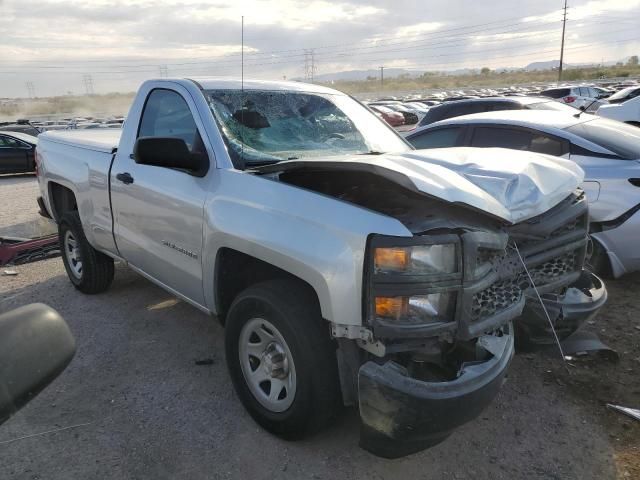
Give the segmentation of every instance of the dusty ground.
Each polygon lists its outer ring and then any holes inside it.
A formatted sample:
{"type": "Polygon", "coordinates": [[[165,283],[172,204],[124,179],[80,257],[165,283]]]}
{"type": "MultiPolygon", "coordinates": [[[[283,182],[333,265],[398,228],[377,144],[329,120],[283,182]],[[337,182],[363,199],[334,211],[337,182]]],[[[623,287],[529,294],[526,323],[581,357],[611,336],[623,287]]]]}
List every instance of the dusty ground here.
{"type": "MultiPolygon", "coordinates": [[[[77,339],[78,351],[70,366],[51,386],[0,429],[0,479],[145,478],[365,479],[640,479],[640,423],[604,408],[607,401],[640,408],[640,302],[637,298],[640,274],[609,283],[610,301],[591,328],[622,355],[619,365],[597,360],[578,360],[566,371],[554,352],[518,355],[513,362],[509,379],[494,403],[480,418],[460,429],[447,441],[425,452],[393,461],[376,458],[358,448],[357,413],[348,409],[331,429],[307,440],[291,444],[273,437],[257,427],[239,404],[227,375],[223,351],[223,331],[217,322],[122,267],[117,268],[113,289],[102,295],[84,296],[73,289],[58,258],[16,267],[19,276],[0,276],[0,312],[36,301],[48,303],[64,315],[77,339]],[[214,359],[213,365],[197,366],[195,360],[214,359]],[[22,437],[67,427],[73,428],[27,438],[22,437]]],[[[0,179],[0,228],[29,221],[34,213],[35,182],[31,179],[0,179]]]]}

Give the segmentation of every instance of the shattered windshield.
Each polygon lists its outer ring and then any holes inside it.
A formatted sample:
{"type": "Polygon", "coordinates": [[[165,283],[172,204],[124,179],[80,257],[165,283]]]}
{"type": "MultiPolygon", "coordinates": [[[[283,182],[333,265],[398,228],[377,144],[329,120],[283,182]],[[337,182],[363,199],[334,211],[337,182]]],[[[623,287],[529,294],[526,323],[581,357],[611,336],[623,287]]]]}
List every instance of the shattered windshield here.
{"type": "Polygon", "coordinates": [[[206,92],[210,107],[221,131],[233,163],[240,167],[273,163],[280,161],[355,154],[402,152],[412,148],[364,107],[348,96],[286,91],[269,91],[211,90],[206,92]]]}

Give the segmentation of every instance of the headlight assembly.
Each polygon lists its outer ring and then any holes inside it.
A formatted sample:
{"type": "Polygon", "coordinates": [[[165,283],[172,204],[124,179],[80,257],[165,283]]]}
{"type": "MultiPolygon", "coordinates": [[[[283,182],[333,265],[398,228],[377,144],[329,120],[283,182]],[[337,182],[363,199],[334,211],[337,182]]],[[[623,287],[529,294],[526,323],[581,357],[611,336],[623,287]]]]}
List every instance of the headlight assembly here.
{"type": "Polygon", "coordinates": [[[445,274],[458,272],[456,245],[451,243],[449,244],[417,245],[402,247],[376,247],[374,253],[374,265],[375,273],[389,273],[413,275],[445,274]]]}
{"type": "Polygon", "coordinates": [[[373,236],[369,248],[369,280],[370,290],[367,295],[369,319],[375,330],[380,333],[379,328],[386,328],[388,335],[395,336],[389,329],[440,328],[439,325],[455,322],[457,298],[462,284],[462,257],[460,237],[453,234],[440,234],[408,237],[373,236]]]}
{"type": "Polygon", "coordinates": [[[379,296],[375,297],[375,307],[376,317],[380,319],[405,324],[424,324],[443,321],[451,321],[454,313],[456,296],[455,292],[448,292],[444,293],[433,293],[424,295],[420,295],[389,297],[383,297],[379,296]]]}

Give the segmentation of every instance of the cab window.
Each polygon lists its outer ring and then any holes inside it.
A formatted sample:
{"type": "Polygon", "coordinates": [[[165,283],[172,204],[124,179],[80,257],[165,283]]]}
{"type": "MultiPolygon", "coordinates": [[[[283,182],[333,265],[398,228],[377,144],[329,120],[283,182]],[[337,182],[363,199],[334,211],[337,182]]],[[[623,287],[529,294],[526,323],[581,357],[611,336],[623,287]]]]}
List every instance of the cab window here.
{"type": "Polygon", "coordinates": [[[185,100],[177,92],[164,89],[156,89],[149,94],[142,115],[138,133],[138,137],[171,137],[183,139],[191,152],[204,152],[202,142],[192,114],[185,100]]]}
{"type": "Polygon", "coordinates": [[[509,128],[487,127],[476,127],[472,136],[471,146],[478,147],[497,147],[529,151],[557,156],[561,156],[568,152],[568,143],[560,139],[539,132],[509,128]]]}

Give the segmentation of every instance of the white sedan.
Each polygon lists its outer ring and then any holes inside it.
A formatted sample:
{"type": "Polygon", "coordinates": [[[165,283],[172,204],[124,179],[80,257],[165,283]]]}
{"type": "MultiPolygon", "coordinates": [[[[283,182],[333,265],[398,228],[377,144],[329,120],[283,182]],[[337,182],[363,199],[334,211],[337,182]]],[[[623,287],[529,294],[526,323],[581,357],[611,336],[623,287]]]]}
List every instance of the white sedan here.
{"type": "Polygon", "coordinates": [[[596,115],[624,122],[640,127],[640,95],[621,103],[607,104],[600,106],[596,112],[596,115]]]}
{"type": "Polygon", "coordinates": [[[573,160],[585,170],[585,181],[582,186],[590,203],[591,235],[595,240],[591,262],[595,269],[603,273],[609,273],[616,277],[628,272],[640,270],[640,249],[637,244],[640,234],[640,128],[615,121],[583,113],[569,114],[563,112],[517,110],[490,112],[456,117],[431,124],[414,132],[405,138],[417,149],[461,146],[484,147],[497,147],[533,151],[573,160]]]}

